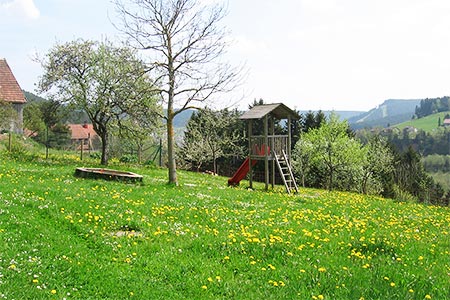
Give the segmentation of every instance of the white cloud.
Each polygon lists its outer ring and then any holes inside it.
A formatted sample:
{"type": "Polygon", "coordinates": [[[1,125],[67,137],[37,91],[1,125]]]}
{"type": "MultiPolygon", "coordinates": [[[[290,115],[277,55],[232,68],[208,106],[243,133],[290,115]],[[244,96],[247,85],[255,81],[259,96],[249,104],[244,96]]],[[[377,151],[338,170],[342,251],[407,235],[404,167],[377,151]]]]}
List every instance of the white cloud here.
{"type": "Polygon", "coordinates": [[[0,1],[0,15],[3,14],[22,17],[27,19],[34,20],[40,18],[40,13],[39,9],[35,6],[34,0],[15,0],[11,1],[0,1]]]}

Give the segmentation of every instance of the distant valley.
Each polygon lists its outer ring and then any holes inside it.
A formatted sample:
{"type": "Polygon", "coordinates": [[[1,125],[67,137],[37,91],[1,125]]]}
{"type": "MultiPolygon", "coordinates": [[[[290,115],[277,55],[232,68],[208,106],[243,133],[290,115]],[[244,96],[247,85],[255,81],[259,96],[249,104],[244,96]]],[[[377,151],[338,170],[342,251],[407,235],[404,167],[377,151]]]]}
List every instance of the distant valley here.
{"type": "MultiPolygon", "coordinates": [[[[411,120],[415,112],[416,106],[420,105],[421,99],[406,100],[398,99],[388,99],[378,106],[366,112],[358,111],[323,111],[326,116],[328,116],[332,113],[336,113],[342,120],[347,120],[353,129],[357,129],[379,127],[386,127],[398,124],[411,120]]],[[[177,115],[174,121],[174,127],[178,128],[182,131],[186,126],[191,116],[195,110],[189,109],[177,115]]],[[[46,100],[30,92],[24,91],[27,98],[30,102],[39,101],[44,101],[46,100]]],[[[309,111],[300,110],[300,114],[305,114],[309,111]]]]}
{"type": "MultiPolygon", "coordinates": [[[[358,111],[323,111],[326,116],[328,116],[332,113],[336,113],[340,118],[342,120],[347,120],[353,129],[357,129],[379,127],[386,127],[401,123],[412,119],[413,115],[414,115],[416,106],[420,104],[421,99],[410,100],[392,99],[388,99],[378,106],[366,112],[358,111]]],[[[188,110],[177,115],[174,121],[174,126],[180,128],[185,127],[191,116],[194,110],[188,110]]],[[[300,110],[300,114],[305,114],[309,111],[300,110]]]]}

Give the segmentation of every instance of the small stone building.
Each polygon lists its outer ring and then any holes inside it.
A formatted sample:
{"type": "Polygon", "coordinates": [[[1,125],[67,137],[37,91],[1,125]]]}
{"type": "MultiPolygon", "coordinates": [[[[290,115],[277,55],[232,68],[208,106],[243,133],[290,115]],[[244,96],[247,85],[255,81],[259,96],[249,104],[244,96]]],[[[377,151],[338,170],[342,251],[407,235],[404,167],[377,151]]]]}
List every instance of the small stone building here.
{"type": "Polygon", "coordinates": [[[22,135],[23,131],[23,107],[27,101],[25,96],[9,66],[6,59],[0,59],[0,100],[5,101],[12,104],[14,108],[17,112],[18,118],[17,122],[13,122],[12,127],[13,131],[22,135]]]}

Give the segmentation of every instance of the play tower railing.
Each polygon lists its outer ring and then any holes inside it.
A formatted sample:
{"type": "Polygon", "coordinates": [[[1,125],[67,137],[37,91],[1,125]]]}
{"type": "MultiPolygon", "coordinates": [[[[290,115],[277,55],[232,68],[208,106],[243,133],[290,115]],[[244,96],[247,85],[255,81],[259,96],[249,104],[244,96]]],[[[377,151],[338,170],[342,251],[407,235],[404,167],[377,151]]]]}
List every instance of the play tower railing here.
{"type": "Polygon", "coordinates": [[[250,139],[251,153],[251,157],[255,159],[261,159],[265,158],[267,152],[270,159],[274,159],[273,152],[280,154],[283,150],[286,153],[290,153],[289,145],[288,140],[288,135],[269,135],[266,140],[266,136],[251,136],[250,139]]]}

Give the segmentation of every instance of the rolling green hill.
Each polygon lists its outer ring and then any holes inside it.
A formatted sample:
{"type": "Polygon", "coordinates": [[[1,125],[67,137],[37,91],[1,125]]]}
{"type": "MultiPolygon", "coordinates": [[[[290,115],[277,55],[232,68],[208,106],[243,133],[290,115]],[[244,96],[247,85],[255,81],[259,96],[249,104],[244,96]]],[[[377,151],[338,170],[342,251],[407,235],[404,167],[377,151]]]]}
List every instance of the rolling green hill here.
{"type": "Polygon", "coordinates": [[[412,119],[408,121],[396,125],[394,126],[402,130],[403,129],[408,126],[410,126],[414,127],[418,129],[421,129],[427,132],[430,132],[438,128],[439,121],[439,117],[441,119],[441,123],[444,123],[443,122],[445,115],[450,113],[450,112],[442,112],[434,114],[418,119],[412,119]]]}

